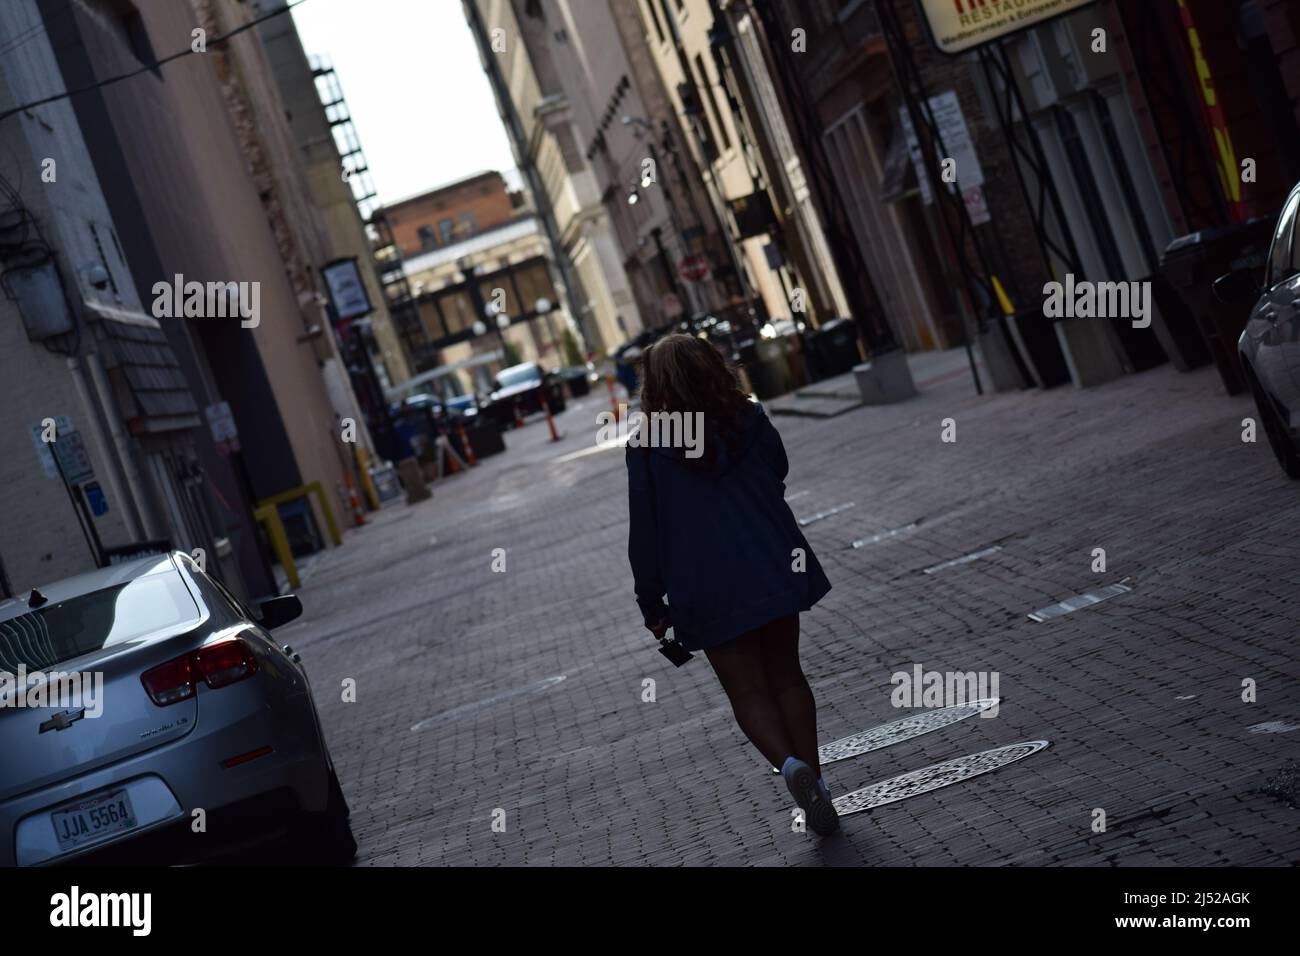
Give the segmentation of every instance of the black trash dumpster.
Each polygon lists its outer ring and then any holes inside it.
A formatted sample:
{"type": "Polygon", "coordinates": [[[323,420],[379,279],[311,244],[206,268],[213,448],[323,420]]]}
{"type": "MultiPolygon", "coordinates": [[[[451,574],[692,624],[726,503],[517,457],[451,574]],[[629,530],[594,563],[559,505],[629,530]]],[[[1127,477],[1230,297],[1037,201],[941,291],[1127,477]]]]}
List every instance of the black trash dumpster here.
{"type": "Polygon", "coordinates": [[[825,323],[818,329],[806,335],[804,345],[804,352],[811,378],[816,381],[847,373],[861,361],[858,345],[858,328],[852,320],[847,318],[835,318],[825,323]]]}
{"type": "Polygon", "coordinates": [[[1247,385],[1237,354],[1237,341],[1248,319],[1253,303],[1230,305],[1219,302],[1213,294],[1212,285],[1217,278],[1236,269],[1251,268],[1262,272],[1277,218],[1273,215],[1259,217],[1231,226],[1200,231],[1174,240],[1166,249],[1162,261],[1162,272],[1192,316],[1204,342],[1217,367],[1228,395],[1246,391],[1247,385]]]}

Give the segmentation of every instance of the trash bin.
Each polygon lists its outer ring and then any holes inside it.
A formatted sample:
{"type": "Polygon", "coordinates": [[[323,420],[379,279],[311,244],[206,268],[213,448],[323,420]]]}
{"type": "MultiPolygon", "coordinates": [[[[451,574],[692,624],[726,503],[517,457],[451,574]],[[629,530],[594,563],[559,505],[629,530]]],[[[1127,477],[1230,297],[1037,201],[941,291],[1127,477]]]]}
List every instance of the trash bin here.
{"type": "Polygon", "coordinates": [[[1187,372],[1210,363],[1212,358],[1197,326],[1194,316],[1167,278],[1160,272],[1152,277],[1152,294],[1156,308],[1152,323],[1152,329],[1171,362],[1179,372],[1187,372]]]}
{"type": "Polygon", "coordinates": [[[1127,372],[1136,373],[1154,368],[1170,360],[1162,342],[1158,328],[1157,317],[1159,297],[1155,292],[1156,281],[1160,276],[1148,276],[1135,281],[1152,287],[1148,327],[1135,329],[1132,316],[1116,316],[1109,319],[1115,334],[1115,340],[1122,352],[1122,361],[1127,372]]]}
{"type": "Polygon", "coordinates": [[[1253,303],[1230,305],[1218,301],[1211,290],[1214,280],[1235,269],[1250,268],[1262,271],[1278,216],[1259,217],[1226,227],[1205,230],[1175,239],[1166,249],[1161,261],[1161,271],[1190,313],[1230,395],[1245,392],[1247,385],[1237,354],[1237,341],[1248,319],[1253,303]]]}
{"type": "Polygon", "coordinates": [[[785,394],[791,389],[790,373],[786,355],[786,346],[783,338],[772,339],[758,338],[740,345],[739,349],[740,361],[745,368],[757,398],[762,401],[785,394]]]}
{"type": "Polygon", "coordinates": [[[858,332],[856,324],[849,318],[836,318],[828,321],[815,331],[806,335],[804,349],[811,377],[816,381],[848,373],[861,361],[858,345],[858,332]]]}
{"type": "Polygon", "coordinates": [[[1020,310],[1005,318],[1006,328],[1023,362],[1038,388],[1047,389],[1063,385],[1071,381],[1070,371],[1052,319],[1045,317],[1041,307],[1020,310]]]}
{"type": "MultiPolygon", "coordinates": [[[[487,416],[476,415],[466,427],[466,433],[476,458],[480,460],[506,450],[503,434],[497,423],[487,416]]],[[[458,453],[464,454],[464,447],[457,447],[458,453]]],[[[459,435],[453,446],[459,445],[459,435]]]]}

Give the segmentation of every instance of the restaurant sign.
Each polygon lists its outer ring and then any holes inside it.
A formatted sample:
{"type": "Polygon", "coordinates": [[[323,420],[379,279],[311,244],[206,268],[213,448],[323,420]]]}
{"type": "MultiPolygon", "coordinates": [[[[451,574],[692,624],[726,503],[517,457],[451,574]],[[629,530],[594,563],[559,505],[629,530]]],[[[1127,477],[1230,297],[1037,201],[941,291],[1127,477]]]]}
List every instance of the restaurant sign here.
{"type": "Polygon", "coordinates": [[[934,43],[942,53],[959,54],[1062,15],[1072,13],[1089,5],[1096,0],[919,0],[934,43]]]}

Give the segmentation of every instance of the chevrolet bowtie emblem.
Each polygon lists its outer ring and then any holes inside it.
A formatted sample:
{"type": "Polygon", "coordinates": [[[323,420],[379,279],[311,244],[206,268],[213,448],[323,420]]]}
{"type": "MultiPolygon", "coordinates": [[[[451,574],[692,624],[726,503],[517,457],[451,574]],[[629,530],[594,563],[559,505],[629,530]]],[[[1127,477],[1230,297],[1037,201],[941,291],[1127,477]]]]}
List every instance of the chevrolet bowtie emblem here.
{"type": "Polygon", "coordinates": [[[70,710],[58,713],[48,720],[43,722],[39,726],[38,733],[42,734],[50,730],[59,731],[69,729],[75,721],[85,718],[85,709],[74,711],[70,710]]]}

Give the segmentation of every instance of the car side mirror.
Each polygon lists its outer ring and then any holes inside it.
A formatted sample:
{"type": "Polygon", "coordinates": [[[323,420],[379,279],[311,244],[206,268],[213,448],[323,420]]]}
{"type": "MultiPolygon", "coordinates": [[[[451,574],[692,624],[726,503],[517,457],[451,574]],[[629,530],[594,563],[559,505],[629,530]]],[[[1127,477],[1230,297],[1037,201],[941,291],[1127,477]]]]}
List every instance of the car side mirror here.
{"type": "Polygon", "coordinates": [[[1237,305],[1251,303],[1259,296],[1260,288],[1252,269],[1237,269],[1216,279],[1213,284],[1213,291],[1217,299],[1222,303],[1230,305],[1237,305]]]}
{"type": "Polygon", "coordinates": [[[260,618],[259,622],[265,629],[270,630],[297,619],[302,613],[303,608],[299,599],[293,594],[271,598],[260,603],[258,607],[260,618]]]}

